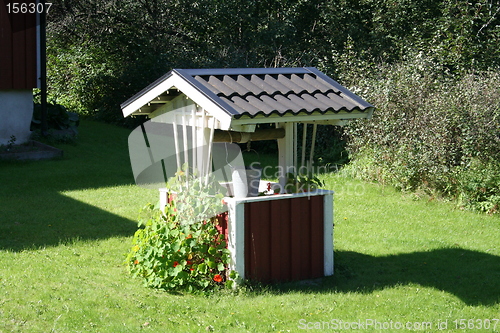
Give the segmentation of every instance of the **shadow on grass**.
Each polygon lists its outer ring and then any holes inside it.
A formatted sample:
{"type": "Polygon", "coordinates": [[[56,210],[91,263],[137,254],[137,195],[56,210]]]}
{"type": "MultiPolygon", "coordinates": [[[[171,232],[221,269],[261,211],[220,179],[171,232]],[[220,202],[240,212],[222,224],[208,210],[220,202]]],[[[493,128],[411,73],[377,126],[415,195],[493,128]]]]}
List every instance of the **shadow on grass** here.
{"type": "Polygon", "coordinates": [[[492,305],[500,303],[500,256],[459,248],[445,248],[428,251],[408,253],[377,257],[355,252],[340,251],[335,253],[335,272],[334,276],[312,281],[288,283],[268,287],[273,291],[280,291],[299,290],[303,292],[342,292],[371,293],[378,290],[399,285],[414,284],[437,289],[454,295],[469,305],[492,305]]]}
{"type": "MultiPolygon", "coordinates": [[[[127,141],[129,130],[95,122],[83,121],[80,127],[80,137],[75,145],[58,145],[64,152],[64,157],[54,160],[30,162],[6,161],[0,162],[0,249],[16,251],[55,245],[76,239],[85,240],[106,239],[115,236],[131,236],[137,229],[137,222],[114,214],[95,206],[70,198],[60,192],[79,190],[83,191],[109,187],[135,184],[130,165],[127,141]]],[[[92,199],[96,201],[103,195],[114,196],[112,203],[123,206],[126,199],[120,198],[120,193],[97,192],[92,199]]]]}
{"type": "MultiPolygon", "coordinates": [[[[73,240],[88,240],[105,239],[115,236],[132,236],[137,228],[136,222],[110,213],[98,208],[61,195],[57,193],[48,193],[45,198],[49,204],[40,202],[40,206],[36,204],[28,207],[19,207],[16,217],[9,219],[0,218],[0,249],[15,251],[51,246],[56,246],[62,243],[73,240]]],[[[17,209],[14,205],[9,209],[17,209]]]]}

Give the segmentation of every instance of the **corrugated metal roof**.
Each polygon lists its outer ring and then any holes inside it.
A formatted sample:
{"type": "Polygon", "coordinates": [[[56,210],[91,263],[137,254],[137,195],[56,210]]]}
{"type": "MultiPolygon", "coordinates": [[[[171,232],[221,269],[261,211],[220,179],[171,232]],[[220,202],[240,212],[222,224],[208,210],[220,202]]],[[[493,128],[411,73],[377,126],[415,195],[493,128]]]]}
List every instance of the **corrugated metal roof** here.
{"type": "Polygon", "coordinates": [[[235,119],[246,116],[252,118],[262,115],[266,116],[275,115],[323,113],[332,112],[337,113],[342,111],[349,112],[365,112],[373,110],[373,106],[315,68],[303,68],[243,68],[221,69],[174,69],[130,99],[122,104],[122,108],[131,104],[147,92],[174,74],[178,75],[219,106],[229,115],[235,119]]]}

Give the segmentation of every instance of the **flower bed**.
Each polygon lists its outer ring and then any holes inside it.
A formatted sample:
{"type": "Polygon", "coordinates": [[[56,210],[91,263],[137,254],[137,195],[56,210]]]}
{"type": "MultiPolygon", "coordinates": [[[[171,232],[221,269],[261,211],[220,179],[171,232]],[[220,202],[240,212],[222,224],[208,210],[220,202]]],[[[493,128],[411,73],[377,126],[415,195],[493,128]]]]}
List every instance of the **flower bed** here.
{"type": "Polygon", "coordinates": [[[12,145],[2,146],[0,150],[0,159],[9,160],[36,160],[49,159],[63,156],[63,151],[54,147],[35,141],[30,141],[25,144],[17,145],[12,145]]]}

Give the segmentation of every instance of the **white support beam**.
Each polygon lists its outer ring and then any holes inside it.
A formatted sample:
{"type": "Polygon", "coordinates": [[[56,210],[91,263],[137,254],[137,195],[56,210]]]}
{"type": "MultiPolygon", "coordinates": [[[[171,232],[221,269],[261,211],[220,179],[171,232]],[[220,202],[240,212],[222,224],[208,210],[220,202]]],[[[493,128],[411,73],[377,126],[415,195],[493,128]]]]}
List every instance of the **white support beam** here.
{"type": "Polygon", "coordinates": [[[313,127],[312,137],[312,141],[310,151],[309,161],[308,166],[308,172],[310,167],[312,170],[313,164],[313,159],[314,155],[315,145],[317,130],[317,124],[314,124],[313,127]]]}
{"type": "Polygon", "coordinates": [[[196,110],[194,105],[192,105],[190,110],[191,116],[191,121],[190,123],[192,131],[192,162],[193,170],[198,169],[198,171],[202,171],[198,168],[197,158],[197,153],[199,146],[199,144],[197,138],[197,121],[196,110]]]}
{"type": "Polygon", "coordinates": [[[297,123],[293,123],[293,137],[294,135],[293,144],[293,153],[294,155],[293,160],[293,164],[296,168],[298,165],[298,144],[297,139],[298,137],[297,132],[298,128],[298,124],[297,123]]]}
{"type": "Polygon", "coordinates": [[[203,116],[205,110],[198,106],[197,113],[202,113],[202,116],[197,115],[198,121],[197,119],[198,124],[196,132],[197,147],[196,156],[196,165],[199,172],[199,177],[206,176],[208,160],[207,159],[209,147],[212,143],[211,130],[209,127],[204,126],[200,126],[200,121],[204,124],[206,120],[206,116],[203,116]]]}
{"type": "Polygon", "coordinates": [[[307,124],[303,124],[302,142],[302,146],[301,163],[300,168],[302,169],[305,165],[306,146],[307,134],[307,124]]]}
{"type": "Polygon", "coordinates": [[[207,162],[205,176],[206,174],[206,179],[205,184],[209,183],[208,182],[208,178],[210,174],[212,171],[212,149],[214,136],[215,126],[215,117],[212,117],[212,119],[210,129],[209,140],[207,156],[207,162]]]}
{"type": "Polygon", "coordinates": [[[181,170],[181,165],[182,165],[181,161],[179,145],[179,141],[177,123],[177,114],[175,113],[174,112],[173,123],[174,141],[176,156],[177,170],[181,170]]]}
{"type": "Polygon", "coordinates": [[[334,196],[333,192],[329,194],[324,196],[324,276],[330,276],[334,274],[334,236],[333,232],[334,210],[334,196]]]}
{"type": "Polygon", "coordinates": [[[256,125],[254,124],[241,124],[237,125],[231,125],[230,131],[244,132],[255,132],[256,128],[256,125]]]}
{"type": "Polygon", "coordinates": [[[230,252],[230,265],[229,263],[230,270],[236,271],[241,279],[245,279],[245,233],[244,226],[245,214],[244,212],[245,204],[238,202],[233,198],[223,198],[227,202],[228,210],[228,248],[230,252]]]}
{"type": "Polygon", "coordinates": [[[280,169],[279,181],[282,191],[284,190],[286,183],[286,173],[294,171],[296,166],[294,166],[294,136],[293,123],[285,123],[280,127],[285,128],[285,137],[281,139],[278,139],[279,161],[279,171],[280,169]]]}
{"type": "MultiPolygon", "coordinates": [[[[182,113],[182,122],[183,134],[184,162],[185,164],[189,165],[188,147],[187,128],[187,117],[184,111],[182,113]]],[[[186,176],[190,175],[189,174],[189,167],[186,171],[186,176]]]]}

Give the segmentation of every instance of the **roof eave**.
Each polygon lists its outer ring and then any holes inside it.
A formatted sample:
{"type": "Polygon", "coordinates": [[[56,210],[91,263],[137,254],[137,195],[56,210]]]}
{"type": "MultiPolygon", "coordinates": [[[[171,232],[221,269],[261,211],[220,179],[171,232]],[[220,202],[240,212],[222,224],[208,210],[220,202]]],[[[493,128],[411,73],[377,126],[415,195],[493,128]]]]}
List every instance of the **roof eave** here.
{"type": "Polygon", "coordinates": [[[374,107],[363,110],[354,110],[349,112],[345,111],[337,112],[328,112],[324,113],[318,112],[311,113],[301,112],[294,114],[291,113],[282,115],[278,114],[274,114],[266,116],[264,115],[260,115],[253,117],[246,115],[232,120],[231,125],[234,127],[245,125],[268,123],[302,122],[317,123],[334,123],[338,121],[347,121],[357,119],[371,119],[374,107]]]}
{"type": "Polygon", "coordinates": [[[127,117],[133,114],[143,106],[175,85],[171,84],[171,79],[173,74],[172,70],[146,87],[136,94],[120,105],[122,110],[123,116],[127,117]]]}
{"type": "Polygon", "coordinates": [[[234,109],[222,101],[212,92],[207,88],[198,83],[193,77],[181,70],[174,69],[145,88],[128,100],[121,104],[122,112],[125,117],[135,114],[142,114],[136,112],[142,107],[150,102],[172,87],[176,88],[190,98],[194,102],[202,107],[219,120],[222,128],[226,129],[230,129],[231,120],[232,116],[238,113],[234,109]]]}

